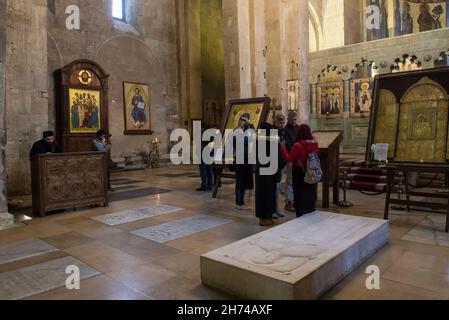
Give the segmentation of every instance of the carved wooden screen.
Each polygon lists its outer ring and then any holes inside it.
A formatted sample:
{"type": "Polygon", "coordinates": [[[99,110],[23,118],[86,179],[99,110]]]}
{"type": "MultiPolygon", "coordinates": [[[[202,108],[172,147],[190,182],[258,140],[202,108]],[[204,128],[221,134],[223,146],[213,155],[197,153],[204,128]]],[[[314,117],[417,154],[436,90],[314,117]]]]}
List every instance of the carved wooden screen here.
{"type": "Polygon", "coordinates": [[[102,67],[92,61],[86,60],[78,60],[55,72],[56,84],[56,120],[57,137],[65,153],[66,152],[87,152],[92,150],[91,141],[95,138],[96,132],[100,129],[107,131],[109,130],[108,105],[108,75],[102,67]]]}

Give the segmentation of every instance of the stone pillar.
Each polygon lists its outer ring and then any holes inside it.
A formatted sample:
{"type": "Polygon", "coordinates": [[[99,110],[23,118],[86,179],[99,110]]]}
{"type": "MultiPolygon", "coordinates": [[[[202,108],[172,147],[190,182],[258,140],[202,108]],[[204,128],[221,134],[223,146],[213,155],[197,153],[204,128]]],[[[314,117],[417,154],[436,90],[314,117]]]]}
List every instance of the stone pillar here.
{"type": "Polygon", "coordinates": [[[48,84],[47,30],[47,0],[7,0],[6,23],[6,41],[7,45],[6,58],[6,125],[8,129],[6,151],[8,176],[15,178],[9,180],[7,192],[11,195],[31,194],[31,181],[29,153],[33,142],[42,137],[42,132],[49,129],[48,84]]]}
{"type": "Polygon", "coordinates": [[[297,0],[298,6],[299,35],[298,62],[298,77],[300,82],[299,113],[298,121],[305,123],[310,123],[310,95],[309,72],[309,12],[308,1],[297,0]]]}
{"type": "Polygon", "coordinates": [[[283,91],[282,88],[286,85],[282,82],[283,76],[284,64],[283,62],[284,58],[283,51],[283,47],[285,44],[284,40],[282,12],[282,0],[266,0],[265,3],[266,8],[265,12],[266,28],[266,40],[267,44],[266,59],[266,66],[267,84],[268,96],[273,99],[276,99],[278,104],[282,102],[283,91]]]}
{"type": "Polygon", "coordinates": [[[253,96],[258,97],[262,97],[268,94],[266,76],[266,55],[267,43],[265,38],[266,32],[265,4],[265,0],[250,0],[251,25],[252,43],[251,49],[253,53],[251,56],[253,68],[252,72],[253,96]]]}
{"type": "Polygon", "coordinates": [[[344,0],[344,17],[345,39],[345,45],[349,45],[358,43],[363,42],[363,35],[362,30],[364,30],[364,25],[362,25],[363,18],[361,18],[365,16],[365,10],[362,2],[358,1],[350,0],[344,0]]]}
{"type": "Polygon", "coordinates": [[[201,36],[200,13],[200,0],[179,0],[177,4],[178,8],[179,38],[181,90],[181,112],[182,124],[185,129],[189,129],[191,119],[198,119],[202,118],[202,110],[201,51],[201,36]]]}
{"type": "Polygon", "coordinates": [[[251,46],[250,27],[249,4],[249,0],[223,0],[224,35],[225,61],[224,59],[225,69],[226,95],[227,100],[243,98],[249,98],[252,96],[251,73],[251,46]]]}
{"type": "Polygon", "coordinates": [[[0,229],[7,227],[13,224],[14,220],[13,216],[8,213],[7,190],[6,191],[7,183],[6,176],[5,153],[6,136],[5,119],[5,67],[6,45],[6,31],[5,27],[6,11],[6,0],[0,0],[0,229]]]}

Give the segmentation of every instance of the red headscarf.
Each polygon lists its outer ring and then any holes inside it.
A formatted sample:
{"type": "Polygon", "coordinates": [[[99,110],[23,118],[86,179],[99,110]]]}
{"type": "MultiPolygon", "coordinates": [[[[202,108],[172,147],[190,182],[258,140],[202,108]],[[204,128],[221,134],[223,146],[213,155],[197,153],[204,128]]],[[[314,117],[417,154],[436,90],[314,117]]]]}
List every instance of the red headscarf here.
{"type": "Polygon", "coordinates": [[[314,140],[311,130],[311,129],[307,124],[303,124],[299,126],[297,133],[297,138],[296,142],[305,141],[314,140]]]}

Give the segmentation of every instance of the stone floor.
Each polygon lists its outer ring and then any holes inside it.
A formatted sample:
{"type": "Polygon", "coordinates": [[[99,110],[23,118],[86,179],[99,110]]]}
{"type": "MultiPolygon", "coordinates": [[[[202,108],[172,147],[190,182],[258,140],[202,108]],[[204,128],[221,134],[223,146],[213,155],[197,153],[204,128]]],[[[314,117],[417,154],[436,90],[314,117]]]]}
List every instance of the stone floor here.
{"type": "MultiPolygon", "coordinates": [[[[72,257],[99,273],[82,281],[80,291],[70,291],[63,287],[35,295],[28,295],[28,299],[225,299],[232,298],[201,285],[199,256],[210,251],[266,230],[259,226],[253,212],[238,212],[234,210],[232,181],[225,181],[218,200],[213,200],[209,193],[198,193],[194,191],[200,184],[196,169],[191,167],[179,167],[145,171],[136,171],[113,174],[116,201],[105,208],[86,208],[82,210],[61,212],[42,218],[30,217],[30,209],[14,209],[17,219],[22,222],[17,226],[0,232],[0,248],[26,240],[38,239],[58,249],[0,264],[0,276],[55,260],[72,257]],[[177,221],[199,216],[224,222],[208,229],[166,242],[155,242],[131,233],[138,230],[163,225],[167,228],[175,226],[177,221]],[[91,218],[138,208],[155,207],[165,205],[181,209],[164,214],[153,210],[133,212],[134,221],[111,226],[91,218]],[[125,200],[121,200],[134,193],[140,196],[125,200]]],[[[390,243],[325,295],[322,299],[449,299],[449,237],[442,232],[441,216],[429,213],[392,211],[390,243]],[[381,289],[372,291],[366,289],[366,268],[371,265],[377,265],[381,271],[381,289]]],[[[329,211],[376,218],[383,218],[384,196],[366,196],[356,192],[349,192],[349,198],[356,206],[349,209],[333,208],[329,211]]],[[[29,199],[19,200],[22,207],[29,203],[29,199]]],[[[254,203],[254,195],[250,194],[248,203],[254,203]]],[[[287,218],[279,223],[295,218],[289,213],[287,218]]]]}

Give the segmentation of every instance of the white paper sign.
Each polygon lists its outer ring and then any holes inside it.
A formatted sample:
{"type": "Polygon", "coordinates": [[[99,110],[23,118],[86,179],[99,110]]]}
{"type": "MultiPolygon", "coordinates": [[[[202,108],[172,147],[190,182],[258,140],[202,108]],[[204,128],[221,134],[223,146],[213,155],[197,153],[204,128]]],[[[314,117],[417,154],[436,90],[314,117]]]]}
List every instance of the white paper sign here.
{"type": "Polygon", "coordinates": [[[374,160],[377,161],[385,161],[385,163],[388,159],[388,156],[389,144],[376,144],[374,147],[374,160]]]}

